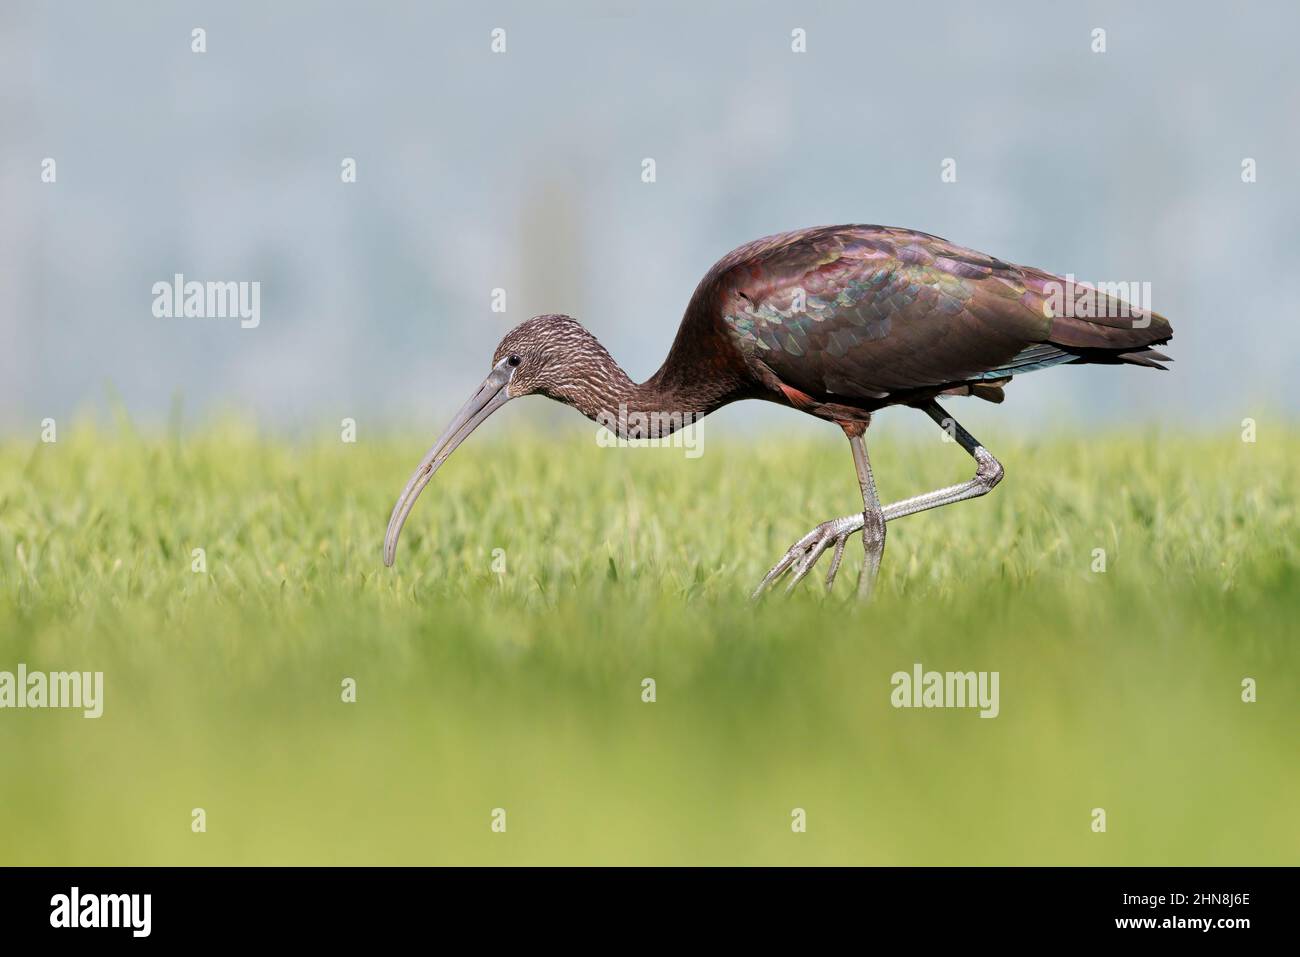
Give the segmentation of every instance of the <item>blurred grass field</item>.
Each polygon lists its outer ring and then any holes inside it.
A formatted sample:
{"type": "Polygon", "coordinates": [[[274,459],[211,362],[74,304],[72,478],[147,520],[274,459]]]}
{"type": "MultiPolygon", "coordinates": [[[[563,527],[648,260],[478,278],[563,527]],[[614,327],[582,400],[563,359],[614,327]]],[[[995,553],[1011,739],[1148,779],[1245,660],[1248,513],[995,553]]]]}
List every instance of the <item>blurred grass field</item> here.
{"type": "MultiPolygon", "coordinates": [[[[770,563],[818,521],[850,512],[860,500],[843,440],[714,439],[697,461],[676,450],[599,450],[586,430],[551,444],[500,429],[470,441],[437,476],[406,527],[393,570],[381,566],[381,542],[390,507],[429,438],[286,443],[225,423],[183,438],[79,427],[50,444],[0,441],[0,669],[103,670],[104,717],[90,721],[73,711],[0,710],[0,864],[1294,864],[1300,861],[1299,435],[1243,443],[1235,430],[1216,436],[985,437],[1008,471],[993,495],[892,523],[876,602],[859,608],[851,597],[862,545],[854,538],[834,596],[822,596],[820,567],[792,598],[750,607],[746,595],[770,563]],[[1000,671],[1001,716],[981,721],[974,711],[892,709],[890,675],[918,661],[928,669],[1000,671]],[[1241,702],[1242,678],[1258,680],[1258,703],[1241,702]],[[191,808],[206,810],[207,833],[191,833],[191,808]],[[492,808],[507,809],[507,833],[490,830],[492,808]],[[794,807],[806,809],[808,833],[791,833],[794,807]],[[344,677],[357,680],[357,703],[340,701],[344,677]],[[1106,808],[1107,833],[1091,831],[1094,807],[1106,808]],[[643,678],[656,679],[657,702],[641,702],[643,678]],[[206,574],[191,571],[193,548],[206,550],[206,574]],[[1094,548],[1106,549],[1107,571],[1093,573],[1094,548]],[[493,573],[494,549],[504,549],[505,574],[493,573]]],[[[955,447],[918,439],[871,444],[884,498],[891,500],[966,478],[971,465],[955,447]]]]}

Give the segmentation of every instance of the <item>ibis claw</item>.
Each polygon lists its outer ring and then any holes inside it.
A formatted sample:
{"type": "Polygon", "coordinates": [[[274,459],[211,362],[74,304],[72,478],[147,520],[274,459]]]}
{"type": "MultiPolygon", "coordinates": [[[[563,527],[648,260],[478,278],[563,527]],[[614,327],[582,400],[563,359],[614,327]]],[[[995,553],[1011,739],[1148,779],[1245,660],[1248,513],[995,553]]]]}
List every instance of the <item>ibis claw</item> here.
{"type": "Polygon", "coordinates": [[[862,529],[865,520],[861,512],[821,523],[796,542],[767,573],[751,595],[751,600],[758,600],[793,568],[794,572],[784,591],[788,595],[816,564],[823,554],[833,545],[834,550],[826,579],[826,589],[830,591],[841,563],[845,544],[851,535],[862,529]]]}

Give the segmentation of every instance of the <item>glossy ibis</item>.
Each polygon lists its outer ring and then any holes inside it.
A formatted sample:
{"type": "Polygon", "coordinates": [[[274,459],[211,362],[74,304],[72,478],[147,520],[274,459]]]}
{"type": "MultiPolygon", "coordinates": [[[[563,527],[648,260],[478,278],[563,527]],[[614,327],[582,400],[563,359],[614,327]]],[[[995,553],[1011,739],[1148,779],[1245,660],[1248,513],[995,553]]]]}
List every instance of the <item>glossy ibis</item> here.
{"type": "Polygon", "coordinates": [[[543,315],[525,321],[506,335],[495,351],[491,372],[422,460],[394,506],[385,537],[385,564],[392,565],[400,532],[418,496],[444,461],[477,426],[510,399],[537,393],[566,404],[602,424],[613,422],[621,438],[642,438],[648,421],[670,430],[736,400],[766,399],[836,423],[849,438],[864,510],[818,525],[791,547],[754,590],[756,597],[793,569],[787,592],[834,546],[826,584],[832,586],[849,536],[862,529],[866,557],[859,578],[859,596],[869,596],[883,552],[888,521],[985,494],[1004,477],[999,461],[937,404],[938,396],[966,395],[1000,403],[1005,385],[1017,374],[1069,363],[1123,363],[1156,368],[1169,358],[1151,348],[1171,339],[1171,326],[1162,316],[1131,306],[1119,298],[1036,269],[1011,264],[919,231],[875,226],[848,225],[806,229],[757,240],[727,254],[702,280],[690,300],[666,361],[648,381],[637,385],[583,326],[566,315],[543,315]],[[874,412],[891,404],[916,407],[945,429],[976,462],[975,476],[965,482],[882,506],[863,437],[874,412]]]}

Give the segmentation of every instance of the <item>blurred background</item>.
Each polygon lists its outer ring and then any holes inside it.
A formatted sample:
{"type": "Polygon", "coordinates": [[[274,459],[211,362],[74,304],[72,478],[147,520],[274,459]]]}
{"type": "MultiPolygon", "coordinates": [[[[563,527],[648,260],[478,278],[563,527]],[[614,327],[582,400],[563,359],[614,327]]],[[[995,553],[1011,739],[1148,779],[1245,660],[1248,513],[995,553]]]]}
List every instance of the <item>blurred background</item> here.
{"type": "MultiPolygon", "coordinates": [[[[1174,320],[1174,373],[1163,377],[1101,367],[1019,379],[1004,408],[967,411],[976,426],[993,411],[1001,422],[1135,423],[1237,428],[1243,416],[1295,411],[1300,331],[1288,281],[1300,251],[1300,191],[1292,169],[1300,147],[1300,64],[1292,50],[1300,6],[1249,1],[1190,11],[1183,3],[973,4],[755,3],[237,3],[6,2],[0,21],[0,431],[35,437],[41,419],[100,415],[112,396],[138,424],[164,423],[179,399],[186,423],[231,410],[269,431],[335,430],[346,415],[365,429],[434,427],[479,379],[503,331],[538,312],[570,312],[590,327],[637,380],[657,369],[696,282],[729,249],[767,233],[832,222],[908,225],[1008,259],[1091,280],[1151,282],[1154,307],[1174,320]],[[180,271],[189,279],[262,282],[261,324],[154,318],[151,285],[180,271]],[[190,52],[193,28],[206,29],[206,53],[190,52]],[[956,159],[957,182],[940,182],[943,159],[956,159]],[[41,182],[44,158],[57,160],[57,183],[41,182]],[[1242,182],[1242,159],[1256,160],[1258,182],[1242,182]],[[341,182],[343,159],[356,159],[357,182],[341,182]],[[492,53],[492,29],[505,29],[506,53],[492,53]],[[792,53],[792,30],[806,30],[806,53],[792,53]],[[491,311],[495,288],[506,289],[506,313],[491,311]],[[656,182],[642,182],[643,159],[655,159],[656,182]],[[1106,52],[1093,53],[1095,27],[1106,30],[1106,52]]],[[[729,426],[811,427],[788,412],[751,403],[721,412],[729,426]]]]}

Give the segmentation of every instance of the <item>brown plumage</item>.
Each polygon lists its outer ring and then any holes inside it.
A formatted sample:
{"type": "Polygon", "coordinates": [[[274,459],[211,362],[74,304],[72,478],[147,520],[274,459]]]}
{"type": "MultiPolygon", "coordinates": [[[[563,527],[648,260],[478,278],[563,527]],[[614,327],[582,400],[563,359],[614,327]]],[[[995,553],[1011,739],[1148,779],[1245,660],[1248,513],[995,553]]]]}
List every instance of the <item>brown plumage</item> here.
{"type": "Polygon", "coordinates": [[[1172,338],[1170,324],[1158,314],[1131,315],[1123,302],[1102,292],[1070,287],[1067,280],[1030,267],[1017,266],[917,231],[873,226],[837,226],[805,230],[761,239],[731,252],[708,273],[691,300],[679,337],[692,344],[723,333],[776,402],[795,390],[808,400],[790,403],[831,419],[850,418],[893,404],[911,404],[943,394],[968,394],[1001,402],[1001,389],[1014,375],[1058,364],[1124,362],[1158,368],[1166,357],[1150,348],[1172,338]]]}

